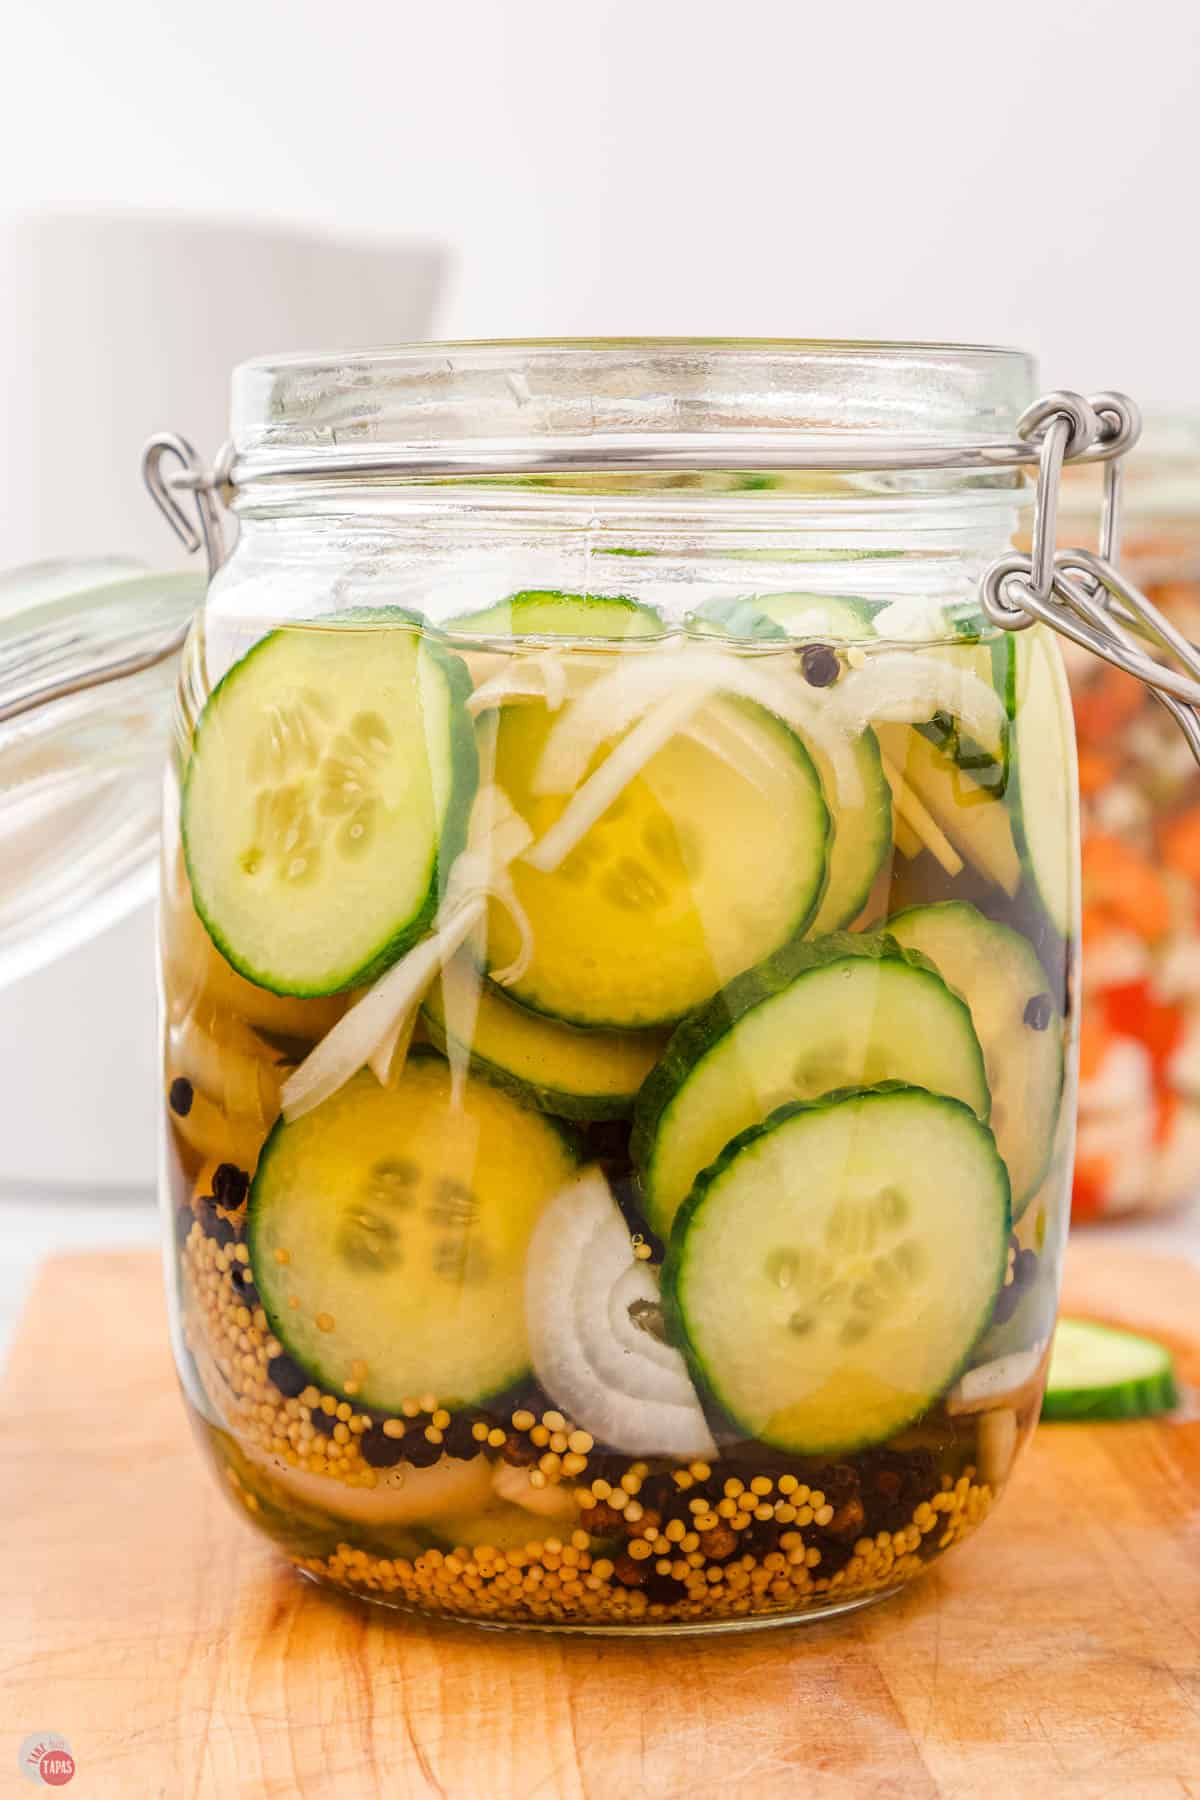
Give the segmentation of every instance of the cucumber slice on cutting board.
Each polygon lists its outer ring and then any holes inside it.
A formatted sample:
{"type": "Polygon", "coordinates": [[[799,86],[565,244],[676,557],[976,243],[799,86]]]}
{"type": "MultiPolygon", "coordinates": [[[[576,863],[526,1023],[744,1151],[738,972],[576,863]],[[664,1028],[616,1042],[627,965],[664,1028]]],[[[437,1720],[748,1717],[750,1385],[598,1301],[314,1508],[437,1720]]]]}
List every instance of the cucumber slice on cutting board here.
{"type": "Polygon", "coordinates": [[[431,919],[453,859],[463,845],[477,777],[476,742],[465,704],[470,684],[464,664],[402,622],[372,627],[365,624],[285,627],[264,639],[227,673],[210,696],[196,728],[182,796],[181,831],[195,908],[216,946],[241,975],[276,993],[321,996],[370,981],[416,941],[431,919]]]}
{"type": "Polygon", "coordinates": [[[585,596],[554,591],[526,590],[473,613],[455,616],[442,627],[447,633],[491,637],[570,637],[580,639],[612,639],[663,635],[667,627],[655,609],[627,596],[585,596]]]}
{"type": "Polygon", "coordinates": [[[961,856],[986,879],[1001,887],[1011,898],[1020,887],[1022,870],[1007,802],[928,740],[918,728],[883,723],[874,727],[883,755],[916,794],[961,856]]]}
{"type": "Polygon", "coordinates": [[[531,1012],[507,999],[502,989],[483,979],[468,958],[452,959],[426,996],[422,1012],[433,1040],[442,1049],[451,1041],[468,1052],[474,1072],[510,1090],[518,1099],[545,1112],[576,1120],[609,1120],[629,1117],[637,1092],[665,1046],[663,1033],[628,1034],[578,1030],[531,1012]],[[469,1044],[457,1042],[451,1021],[466,1019],[470,1029],[469,1044]]]}
{"type": "Polygon", "coordinates": [[[1008,927],[987,918],[968,902],[950,901],[911,908],[888,921],[885,928],[899,943],[926,956],[950,986],[966,1000],[983,1053],[991,1099],[990,1125],[1010,1174],[1014,1218],[1019,1218],[1040,1184],[1051,1156],[1063,1085],[1063,1021],[1041,963],[1028,940],[1008,927]]]}
{"type": "MultiPolygon", "coordinates": [[[[884,774],[878,742],[870,729],[857,738],[852,749],[863,789],[862,805],[855,807],[843,806],[831,814],[834,832],[828,853],[828,873],[825,893],[806,935],[813,938],[839,929],[858,917],[870,895],[880,868],[891,853],[893,838],[892,793],[884,774]]],[[[827,757],[814,745],[809,748],[827,795],[836,791],[827,757]]]]}
{"type": "Polygon", "coordinates": [[[525,1309],[533,1369],[540,1385],[570,1420],[602,1443],[629,1455],[713,1457],[717,1451],[682,1355],[662,1337],[658,1283],[646,1264],[635,1259],[627,1226],[601,1170],[592,1167],[554,1198],[540,1217],[530,1246],[525,1289],[525,1309]]]}
{"type": "Polygon", "coordinates": [[[761,967],[747,972],[679,1027],[638,1098],[631,1150],[640,1175],[650,1224],[664,1238],[695,1180],[735,1135],[756,1124],[783,1102],[813,1099],[841,1088],[898,1080],[958,1098],[986,1120],[990,1101],[982,1052],[966,1003],[949,989],[929,962],[885,937],[836,934],[815,944],[792,944],[761,967]]]}
{"type": "MultiPolygon", "coordinates": [[[[636,1030],[673,1022],[717,991],[732,976],[803,932],[824,892],[830,819],[815,766],[798,736],[772,714],[752,703],[718,694],[697,712],[694,723],[734,746],[728,756],[681,732],[654,753],[556,869],[546,873],[519,859],[510,869],[513,886],[532,927],[533,948],[527,969],[505,989],[521,1005],[583,1027],[636,1030]]],[[[539,840],[568,804],[563,796],[537,794],[534,779],[554,717],[541,703],[525,703],[501,708],[496,735],[495,777],[539,840]]],[[[488,965],[499,969],[519,956],[520,938],[510,913],[497,903],[489,910],[488,965]]]]}
{"type": "Polygon", "coordinates": [[[1013,745],[1012,806],[1016,846],[1028,880],[1055,929],[1064,937],[1071,935],[1078,904],[1077,764],[1072,712],[1067,680],[1059,651],[1046,627],[1039,625],[1019,634],[1009,665],[1007,703],[1013,745]]]}
{"type": "Polygon", "coordinates": [[[688,618],[688,629],[702,634],[761,639],[846,642],[874,637],[873,617],[878,608],[862,600],[805,593],[785,593],[721,598],[702,603],[688,618]]]}
{"type": "Polygon", "coordinates": [[[670,1317],[700,1382],[747,1435],[795,1454],[839,1454],[882,1442],[920,1417],[958,1378],[989,1319],[1005,1268],[1009,1228],[1008,1179],[988,1129],[961,1102],[894,1084],[787,1106],[737,1137],[703,1175],[676,1219],[662,1280],[670,1317]]]}
{"type": "Polygon", "coordinates": [[[1044,1421],[1115,1420],[1150,1416],[1174,1410],[1180,1399],[1171,1353],[1156,1340],[1130,1331],[1072,1318],[1061,1318],[1055,1332],[1042,1415],[1044,1421]]]}
{"type": "Polygon", "coordinates": [[[278,1123],[262,1153],[250,1195],[246,1231],[254,1279],[273,1332],[294,1360],[324,1389],[344,1393],[347,1379],[356,1384],[358,1405],[398,1413],[406,1399],[430,1392],[446,1405],[481,1401],[509,1388],[530,1366],[521,1299],[528,1245],[540,1211],[571,1175],[575,1161],[567,1138],[545,1115],[524,1110],[496,1086],[469,1078],[456,1105],[448,1066],[440,1056],[413,1053],[398,1084],[384,1088],[365,1070],[300,1120],[278,1123]]]}

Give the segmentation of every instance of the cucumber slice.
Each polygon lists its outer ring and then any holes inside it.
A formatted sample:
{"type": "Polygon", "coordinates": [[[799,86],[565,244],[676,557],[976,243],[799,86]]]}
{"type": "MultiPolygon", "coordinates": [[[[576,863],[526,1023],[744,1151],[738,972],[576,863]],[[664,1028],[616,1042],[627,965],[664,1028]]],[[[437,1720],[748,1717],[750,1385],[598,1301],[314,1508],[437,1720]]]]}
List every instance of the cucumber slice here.
{"type": "Polygon", "coordinates": [[[477,778],[475,739],[465,704],[470,684],[464,664],[407,626],[394,622],[385,626],[287,627],[266,637],[229,671],[213,691],[197,724],[182,797],[182,838],[195,907],[215,945],[240,974],[275,993],[319,996],[369,982],[417,940],[435,911],[450,864],[462,846],[477,778]]]}
{"type": "MultiPolygon", "coordinates": [[[[637,1030],[676,1021],[740,971],[803,932],[823,894],[830,820],[816,770],[801,740],[780,720],[754,703],[718,694],[695,714],[695,728],[733,747],[727,755],[684,733],[676,735],[651,757],[557,869],[547,874],[520,860],[511,866],[512,884],[532,926],[534,949],[526,971],[505,990],[521,1004],[578,1026],[637,1030]]],[[[539,839],[565,810],[564,797],[535,793],[535,774],[554,718],[541,703],[524,703],[501,708],[496,736],[495,777],[539,839]]],[[[493,904],[488,927],[488,966],[501,968],[517,958],[521,942],[509,911],[493,904]]]]}
{"type": "MultiPolygon", "coordinates": [[[[963,727],[961,721],[947,713],[938,713],[928,722],[914,728],[980,786],[999,799],[1005,794],[1011,759],[1010,731],[1005,729],[999,755],[981,746],[963,727]]],[[[953,644],[923,648],[922,655],[941,655],[957,668],[970,670],[982,681],[990,683],[1006,705],[1011,663],[1016,651],[1012,633],[1000,633],[998,637],[981,640],[973,622],[958,621],[959,637],[953,644]]]]}
{"type": "Polygon", "coordinates": [[[1055,1332],[1042,1415],[1044,1421],[1111,1420],[1145,1417],[1172,1411],[1180,1402],[1171,1353],[1155,1340],[1130,1331],[1072,1318],[1061,1318],[1055,1332]]]}
{"type": "Polygon", "coordinates": [[[681,1353],[640,1322],[650,1316],[662,1324],[658,1284],[646,1264],[635,1259],[627,1226],[602,1173],[593,1167],[564,1189],[541,1214],[530,1248],[526,1281],[526,1316],[534,1371],[539,1383],[570,1420],[600,1442],[626,1454],[686,1457],[715,1456],[716,1448],[681,1353]]]}
{"type": "Polygon", "coordinates": [[[882,1442],[920,1417],[957,1379],[988,1322],[1005,1269],[1009,1228],[1008,1177],[987,1128],[961,1102],[897,1084],[786,1106],[736,1138],[698,1181],[675,1223],[662,1281],[670,1315],[702,1384],[748,1436],[796,1454],[839,1454],[882,1442]]]}
{"type": "Polygon", "coordinates": [[[792,944],[761,967],[747,972],[679,1027],[638,1099],[631,1150],[640,1172],[649,1223],[663,1238],[697,1177],[736,1134],[757,1123],[784,1101],[811,1100],[839,1089],[900,1080],[961,1099],[983,1120],[988,1117],[989,1097],[981,1049],[965,1002],[951,992],[927,960],[884,937],[836,934],[816,944],[792,944]]]}
{"type": "Polygon", "coordinates": [[[883,755],[915,792],[957,850],[981,875],[1014,897],[1021,883],[1021,861],[1016,848],[1008,806],[993,789],[981,784],[972,773],[959,767],[952,758],[935,747],[920,731],[903,725],[883,724],[874,727],[883,755]]]}
{"type": "Polygon", "coordinates": [[[666,1044],[662,1034],[626,1034],[578,1030],[530,1012],[510,1001],[495,985],[483,980],[468,959],[454,958],[426,996],[422,1011],[434,1042],[443,1050],[449,1041],[469,1053],[471,1066],[479,1075],[509,1090],[523,1103],[558,1116],[582,1121],[619,1119],[630,1116],[636,1094],[666,1044]],[[455,1040],[447,1019],[469,1019],[473,1007],[477,1007],[468,1045],[455,1040]]]}
{"type": "Polygon", "coordinates": [[[688,629],[706,635],[724,635],[741,638],[842,642],[867,639],[874,636],[873,615],[880,609],[865,601],[803,592],[714,599],[703,603],[687,618],[688,629]]]}
{"type": "Polygon", "coordinates": [[[447,633],[491,637],[568,637],[580,639],[610,639],[664,635],[666,628],[660,614],[653,608],[627,596],[583,596],[553,591],[525,590],[479,611],[451,618],[443,628],[447,633]]]}
{"type": "Polygon", "coordinates": [[[250,1195],[246,1232],[256,1287],[276,1338],[320,1387],[338,1393],[352,1379],[360,1406],[398,1413],[406,1399],[432,1391],[444,1405],[478,1402],[509,1388],[530,1367],[521,1296],[528,1242],[543,1206],[571,1175],[574,1160],[568,1140],[544,1115],[526,1111],[492,1084],[468,1079],[460,1104],[454,1104],[449,1069],[440,1056],[416,1052],[398,1085],[384,1088],[365,1070],[296,1123],[278,1123],[263,1151],[250,1195]]]}
{"type": "Polygon", "coordinates": [[[1060,652],[1047,629],[1040,625],[1019,634],[1009,668],[1007,704],[1013,742],[1013,817],[1017,850],[1030,884],[1056,930],[1063,938],[1072,935],[1078,904],[1077,770],[1072,710],[1060,652]]]}
{"type": "Polygon", "coordinates": [[[1026,939],[1008,927],[987,918],[968,902],[952,901],[911,908],[888,921],[885,930],[901,944],[926,956],[947,983],[966,1000],[983,1053],[992,1104],[989,1122],[1010,1175],[1014,1218],[1020,1217],[1039,1186],[1051,1158],[1064,1078],[1063,1021],[1040,960],[1026,939]]]}
{"type": "MultiPolygon", "coordinates": [[[[893,838],[892,793],[884,774],[878,741],[869,729],[855,741],[853,752],[863,788],[862,806],[851,808],[843,806],[833,814],[833,836],[828,853],[828,877],[823,899],[806,935],[813,938],[839,929],[859,916],[870,895],[880,868],[891,853],[893,838]]],[[[824,754],[814,746],[808,746],[827,795],[834,792],[832,771],[824,754]]]]}

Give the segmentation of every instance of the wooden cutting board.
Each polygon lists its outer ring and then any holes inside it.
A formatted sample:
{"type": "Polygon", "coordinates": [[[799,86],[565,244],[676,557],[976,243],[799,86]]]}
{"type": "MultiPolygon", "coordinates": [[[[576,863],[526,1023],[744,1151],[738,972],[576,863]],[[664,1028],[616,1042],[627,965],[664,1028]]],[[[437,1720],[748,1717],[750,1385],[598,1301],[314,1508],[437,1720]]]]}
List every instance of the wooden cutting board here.
{"type": "MultiPolygon", "coordinates": [[[[0,1631],[0,1793],[30,1793],[17,1771],[18,1747],[30,1732],[61,1731],[78,1767],[69,1791],[84,1796],[317,1796],[672,1800],[714,1796],[1008,1800],[1200,1797],[1200,1414],[1158,1423],[1042,1428],[992,1523],[907,1595],[839,1622],[720,1638],[652,1642],[561,1640],[425,1624],[323,1594],[293,1574],[233,1514],[193,1448],[170,1369],[158,1264],[140,1253],[56,1258],[44,1266],[0,1393],[0,1512],[6,1528],[0,1631]]],[[[1079,1246],[1071,1255],[1067,1296],[1073,1309],[1156,1329],[1174,1342],[1185,1377],[1200,1383],[1200,1273],[1177,1262],[1079,1246]]]]}

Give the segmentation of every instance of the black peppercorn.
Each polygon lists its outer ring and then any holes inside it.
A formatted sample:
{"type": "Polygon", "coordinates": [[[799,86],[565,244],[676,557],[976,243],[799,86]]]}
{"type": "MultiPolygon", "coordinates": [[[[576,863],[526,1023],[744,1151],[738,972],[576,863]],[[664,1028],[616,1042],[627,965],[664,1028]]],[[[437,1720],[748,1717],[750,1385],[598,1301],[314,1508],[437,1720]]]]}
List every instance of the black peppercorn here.
{"type": "Polygon", "coordinates": [[[311,1424],[316,1431],[326,1436],[331,1436],[338,1421],[335,1415],[328,1414],[318,1405],[311,1411],[311,1424]]]}
{"type": "Polygon", "coordinates": [[[376,1468],[387,1468],[395,1466],[402,1458],[406,1457],[408,1448],[405,1439],[387,1434],[380,1425],[374,1425],[359,1437],[360,1450],[364,1460],[370,1466],[376,1468]]]}
{"type": "Polygon", "coordinates": [[[177,1077],[172,1082],[168,1091],[168,1098],[171,1109],[180,1117],[186,1117],[191,1110],[194,1094],[193,1086],[185,1077],[177,1077]]]}
{"type": "Polygon", "coordinates": [[[1026,1004],[1023,1015],[1023,1020],[1026,1025],[1037,1031],[1043,1031],[1047,1029],[1053,1017],[1054,1011],[1053,1001],[1049,993],[1043,992],[1032,997],[1026,1004]]]}
{"type": "Polygon", "coordinates": [[[296,1398],[309,1383],[307,1374],[286,1354],[280,1354],[269,1361],[267,1367],[268,1377],[279,1391],[287,1398],[296,1398]]]}
{"type": "Polygon", "coordinates": [[[840,675],[841,665],[835,652],[829,646],[813,644],[805,647],[801,654],[801,665],[806,682],[816,687],[823,688],[833,685],[840,675]]]}
{"type": "Polygon", "coordinates": [[[429,1467],[443,1455],[443,1445],[429,1442],[422,1430],[410,1427],[403,1442],[403,1453],[406,1461],[416,1468],[429,1467]]]}
{"type": "Polygon", "coordinates": [[[230,1163],[221,1163],[212,1176],[212,1191],[215,1199],[229,1211],[237,1210],[245,1199],[250,1179],[246,1172],[230,1163]]]}

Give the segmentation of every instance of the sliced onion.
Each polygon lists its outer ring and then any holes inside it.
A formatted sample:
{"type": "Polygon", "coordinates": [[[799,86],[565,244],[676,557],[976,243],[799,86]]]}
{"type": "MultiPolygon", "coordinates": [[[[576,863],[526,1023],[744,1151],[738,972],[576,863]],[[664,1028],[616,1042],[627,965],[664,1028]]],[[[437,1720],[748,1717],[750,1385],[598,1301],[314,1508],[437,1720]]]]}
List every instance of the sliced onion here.
{"type": "Polygon", "coordinates": [[[929,721],[938,711],[953,715],[984,749],[999,754],[1006,714],[998,693],[979,676],[944,659],[908,652],[873,655],[863,666],[847,673],[835,688],[826,690],[845,730],[856,735],[874,722],[917,724],[929,721]]]}
{"type": "Polygon", "coordinates": [[[523,657],[500,670],[478,686],[468,700],[468,709],[473,717],[511,700],[541,700],[551,712],[557,712],[564,703],[574,670],[570,676],[558,651],[548,650],[538,655],[523,657]]]}
{"type": "Polygon", "coordinates": [[[477,793],[466,849],[454,863],[434,930],[388,970],[324,1037],[282,1087],[282,1111],[289,1122],[303,1116],[339,1090],[362,1066],[369,1066],[382,1084],[398,1072],[394,1064],[403,1044],[405,1057],[422,997],[433,978],[485,918],[489,896],[509,908],[521,936],[521,948],[513,967],[522,974],[532,951],[531,929],[506,873],[509,863],[532,842],[532,833],[500,786],[490,783],[477,793]]]}
{"type": "Polygon", "coordinates": [[[464,901],[453,914],[451,920],[408,952],[337,1022],[283,1086],[282,1111],[289,1123],[304,1115],[335,1093],[389,1041],[395,1045],[402,1023],[416,1007],[437,970],[457,950],[486,912],[486,900],[480,896],[464,901]]]}
{"type": "Polygon", "coordinates": [[[525,852],[524,859],[542,872],[552,872],[638,775],[650,759],[676,735],[681,725],[712,695],[712,688],[693,683],[657,704],[622,740],[599,768],[575,793],[561,815],[532,849],[525,852]]]}

